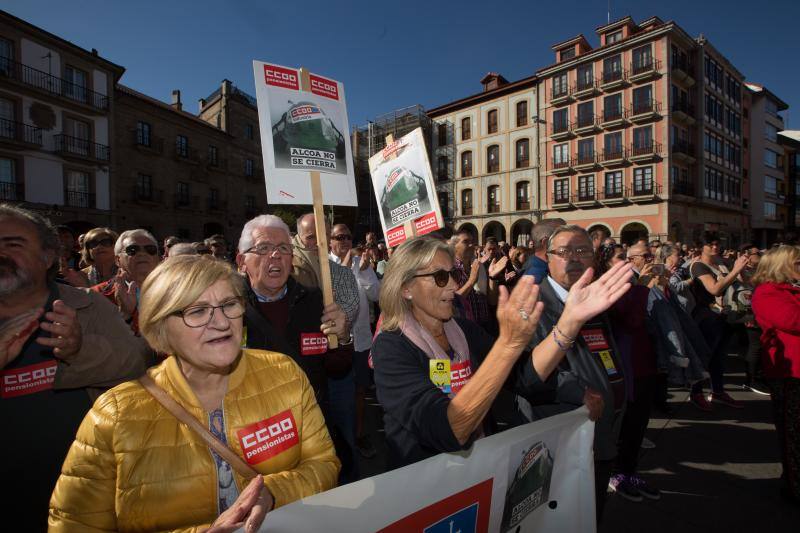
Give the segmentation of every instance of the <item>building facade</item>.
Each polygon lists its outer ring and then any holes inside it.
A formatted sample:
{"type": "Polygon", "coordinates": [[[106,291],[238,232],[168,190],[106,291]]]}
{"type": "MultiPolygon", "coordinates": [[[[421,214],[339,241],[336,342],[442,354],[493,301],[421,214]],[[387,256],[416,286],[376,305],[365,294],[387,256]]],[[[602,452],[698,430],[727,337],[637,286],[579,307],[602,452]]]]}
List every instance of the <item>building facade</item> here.
{"type": "Polygon", "coordinates": [[[741,196],[741,90],[743,77],[702,38],[694,39],[673,22],[664,23],[656,16],[637,24],[629,16],[596,29],[601,45],[594,50],[582,34],[553,46],[557,63],[537,72],[539,83],[541,177],[539,194],[545,201],[544,216],[557,216],[590,229],[602,227],[627,244],[641,237],[691,241],[705,230],[719,231],[724,242],[733,246],[741,241],[746,218],[741,196]]]}
{"type": "Polygon", "coordinates": [[[452,195],[452,224],[455,229],[467,229],[480,243],[490,236],[516,244],[526,244],[531,229],[540,209],[540,198],[535,187],[538,182],[537,78],[532,76],[511,83],[497,73],[489,73],[481,81],[484,88],[482,92],[429,110],[428,115],[437,123],[432,164],[434,174],[447,175],[446,169],[452,169],[453,178],[452,195]]]}
{"type": "Polygon", "coordinates": [[[111,167],[115,160],[111,147],[113,143],[114,85],[124,72],[123,68],[99,56],[96,50],[88,51],[0,10],[0,201],[24,202],[25,206],[45,214],[56,224],[67,224],[80,232],[99,225],[111,225],[113,221],[114,192],[111,178],[111,167]]]}
{"type": "Polygon", "coordinates": [[[786,240],[797,243],[800,233],[800,130],[788,130],[778,133],[778,139],[784,150],[784,173],[787,190],[786,198],[787,206],[786,240]]]}

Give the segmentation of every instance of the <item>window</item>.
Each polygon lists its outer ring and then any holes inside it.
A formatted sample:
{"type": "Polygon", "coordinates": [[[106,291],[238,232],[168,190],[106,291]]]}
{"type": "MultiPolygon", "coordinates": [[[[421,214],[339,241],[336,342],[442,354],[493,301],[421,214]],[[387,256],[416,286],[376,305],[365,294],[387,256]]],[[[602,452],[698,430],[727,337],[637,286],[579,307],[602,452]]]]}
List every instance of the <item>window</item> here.
{"type": "Polygon", "coordinates": [[[442,123],[443,124],[438,124],[437,130],[438,134],[438,145],[443,146],[447,145],[447,128],[446,124],[442,123]]]}
{"type": "Polygon", "coordinates": [[[777,219],[776,207],[776,203],[766,202],[764,204],[764,217],[768,219],[777,219]]]}
{"type": "Polygon", "coordinates": [[[137,121],[137,144],[144,146],[151,147],[151,126],[149,123],[142,121],[137,121]]]}
{"type": "Polygon", "coordinates": [[[594,162],[594,141],[593,137],[588,139],[583,139],[578,141],[578,164],[588,164],[594,162]]]}
{"type": "Polygon", "coordinates": [[[524,168],[529,166],[529,139],[518,139],[515,144],[516,164],[516,168],[524,168]]]}
{"type": "Polygon", "coordinates": [[[623,33],[622,30],[618,30],[618,31],[606,33],[605,36],[605,44],[612,44],[621,41],[623,37],[623,33]]]}
{"type": "Polygon", "coordinates": [[[634,49],[632,53],[633,62],[632,67],[632,74],[648,71],[653,69],[653,63],[652,48],[650,44],[634,49]]]}
{"type": "Polygon", "coordinates": [[[185,206],[189,204],[189,196],[190,198],[189,189],[189,184],[185,182],[178,182],[177,187],[177,201],[179,205],[185,206]]]}
{"type": "Polygon", "coordinates": [[[576,55],[576,50],[574,46],[573,47],[565,50],[560,51],[560,61],[563,61],[571,59],[575,57],[576,55]]]}
{"type": "Polygon", "coordinates": [[[595,182],[594,175],[578,176],[578,201],[590,201],[595,199],[595,182]]]}
{"type": "Polygon", "coordinates": [[[466,117],[461,120],[461,140],[469,140],[471,137],[471,117],[466,117]]]}
{"type": "Polygon", "coordinates": [[[66,177],[65,204],[69,206],[86,208],[93,207],[91,200],[90,187],[90,178],[88,173],[77,171],[67,171],[66,177]]]}
{"type": "Polygon", "coordinates": [[[553,145],[553,164],[554,168],[561,168],[567,165],[569,161],[569,143],[561,143],[563,144],[553,145]]]}
{"type": "Polygon", "coordinates": [[[652,150],[653,145],[652,130],[652,126],[646,126],[644,127],[634,128],[633,133],[633,144],[635,150],[652,150]]]}
{"type": "Polygon", "coordinates": [[[449,218],[449,196],[447,192],[437,192],[437,197],[442,216],[445,218],[449,218]]]}
{"type": "Polygon", "coordinates": [[[176,153],[181,157],[188,157],[188,138],[182,135],[176,135],[176,153]]]}
{"type": "Polygon", "coordinates": [[[640,87],[633,90],[633,114],[636,115],[652,111],[655,111],[652,96],[652,85],[645,85],[647,86],[640,87]]]}
{"type": "Polygon", "coordinates": [[[245,134],[247,139],[252,140],[254,139],[254,129],[253,125],[248,123],[245,128],[245,134]]]}
{"type": "Polygon", "coordinates": [[[622,64],[621,55],[617,55],[605,59],[603,65],[603,82],[608,83],[622,79],[622,64]]]}
{"type": "Polygon", "coordinates": [[[767,123],[765,125],[765,134],[766,138],[774,142],[777,142],[777,136],[778,128],[771,124],[767,123]]]}
{"type": "Polygon", "coordinates": [[[6,39],[0,38],[0,73],[6,75],[10,75],[12,70],[12,61],[14,61],[14,43],[6,39]]]}
{"type": "Polygon", "coordinates": [[[67,152],[85,156],[93,155],[90,151],[90,146],[91,132],[89,123],[82,121],[69,118],[65,118],[63,128],[65,136],[62,142],[64,143],[60,148],[67,152]]]}
{"type": "Polygon", "coordinates": [[[215,188],[210,188],[209,191],[208,204],[209,202],[209,208],[213,209],[217,209],[219,206],[219,189],[215,188]]]}
{"type": "Polygon", "coordinates": [[[764,151],[764,164],[772,168],[778,168],[778,154],[772,150],[766,149],[764,151]]]}
{"type": "Polygon", "coordinates": [[[0,200],[22,200],[17,184],[16,171],[16,161],[9,158],[0,158],[0,200]]]}
{"type": "Polygon", "coordinates": [[[623,115],[622,110],[622,93],[615,94],[604,97],[604,120],[608,121],[621,119],[623,115]]]}
{"type": "Polygon", "coordinates": [[[499,145],[492,145],[487,148],[487,173],[492,173],[499,172],[500,168],[499,145]]]}
{"type": "Polygon", "coordinates": [[[251,159],[245,159],[245,176],[250,177],[254,176],[254,161],[251,159]]]}
{"type": "Polygon", "coordinates": [[[437,162],[437,176],[439,180],[448,180],[448,172],[449,160],[447,156],[439,156],[437,162]]]}
{"type": "Polygon", "coordinates": [[[765,192],[770,194],[777,195],[777,178],[770,176],[765,176],[765,192]]]}
{"type": "Polygon", "coordinates": [[[592,64],[589,64],[578,67],[577,72],[577,90],[579,91],[587,89],[592,88],[594,83],[593,74],[593,69],[592,64]]]}
{"type": "Polygon", "coordinates": [[[498,130],[498,111],[495,109],[489,111],[487,115],[487,132],[490,134],[496,133],[498,130]]]}
{"type": "Polygon", "coordinates": [[[461,156],[461,177],[472,177],[472,151],[464,151],[461,156]]]}
{"type": "Polygon", "coordinates": [[[137,178],[136,187],[136,196],[138,199],[149,200],[152,198],[152,176],[143,174],[138,174],[137,178]]]}
{"type": "Polygon", "coordinates": [[[634,195],[649,194],[653,194],[653,168],[649,166],[647,167],[634,168],[633,181],[634,195]]]}
{"type": "Polygon", "coordinates": [[[493,185],[488,187],[487,192],[488,203],[487,208],[487,213],[494,213],[500,211],[500,206],[499,185],[493,185]]]}
{"type": "Polygon", "coordinates": [[[525,126],[528,122],[527,111],[527,100],[521,101],[516,104],[516,123],[517,127],[525,126]]]}
{"type": "Polygon", "coordinates": [[[530,209],[530,205],[528,193],[529,189],[529,181],[521,181],[516,183],[516,210],[526,210],[530,209]]]}
{"type": "Polygon", "coordinates": [[[63,89],[64,95],[69,98],[81,102],[87,102],[87,73],[81,70],[68,65],[65,68],[65,82],[63,89]]]}
{"type": "Polygon", "coordinates": [[[775,117],[779,118],[778,112],[778,107],[777,103],[773,100],[767,98],[765,101],[765,109],[766,113],[775,117]]]}
{"type": "Polygon", "coordinates": [[[594,101],[590,101],[579,104],[577,107],[577,127],[580,128],[585,127],[592,126],[594,122],[594,101]]]}
{"type": "Polygon", "coordinates": [[[461,195],[461,215],[472,215],[473,209],[473,197],[471,189],[463,189],[461,195]]]}
{"type": "Polygon", "coordinates": [[[564,74],[557,75],[553,77],[552,98],[558,98],[567,95],[568,91],[568,78],[567,73],[562,73],[564,74]]]}
{"type": "Polygon", "coordinates": [[[616,171],[614,172],[609,172],[605,174],[605,198],[619,198],[623,196],[623,175],[622,171],[616,171]]]}
{"type": "Polygon", "coordinates": [[[724,178],[724,174],[716,169],[709,167],[705,167],[704,184],[704,197],[715,200],[721,201],[723,200],[724,178]]]}
{"type": "Polygon", "coordinates": [[[569,129],[568,108],[563,108],[553,112],[553,123],[552,130],[554,134],[565,132],[569,129]]]}
{"type": "Polygon", "coordinates": [[[10,100],[4,98],[0,98],[0,137],[12,139],[16,138],[17,134],[17,128],[15,122],[15,110],[14,103],[10,100]]]}
{"type": "Polygon", "coordinates": [[[604,137],[604,151],[605,159],[616,159],[621,158],[623,154],[622,137],[622,132],[608,133],[604,137]]]}
{"type": "Polygon", "coordinates": [[[213,145],[209,145],[208,150],[208,164],[215,167],[218,166],[218,151],[217,147],[213,145]]]}
{"type": "Polygon", "coordinates": [[[568,203],[570,194],[569,193],[569,178],[560,179],[554,180],[553,185],[553,203],[557,204],[562,203],[568,203]]]}

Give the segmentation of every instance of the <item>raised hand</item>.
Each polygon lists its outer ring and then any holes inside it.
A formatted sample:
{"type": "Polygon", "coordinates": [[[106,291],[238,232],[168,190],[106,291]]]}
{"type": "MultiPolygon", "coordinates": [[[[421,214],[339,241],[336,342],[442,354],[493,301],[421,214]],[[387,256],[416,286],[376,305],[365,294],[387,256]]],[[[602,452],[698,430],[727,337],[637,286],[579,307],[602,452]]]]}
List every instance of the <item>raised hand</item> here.
{"type": "Polygon", "coordinates": [[[41,329],[50,333],[51,337],[37,337],[36,343],[53,348],[54,356],[65,361],[79,352],[82,342],[82,330],[75,310],[61,300],[56,300],[53,304],[53,310],[44,315],[45,320],[40,325],[41,329]]]}
{"type": "Polygon", "coordinates": [[[37,308],[8,319],[0,324],[0,369],[2,369],[18,357],[25,343],[33,332],[38,328],[39,324],[38,319],[43,312],[43,308],[37,308]]]}
{"type": "Polygon", "coordinates": [[[523,348],[528,344],[535,329],[544,307],[543,302],[538,302],[539,286],[535,284],[533,276],[523,276],[510,294],[505,286],[499,287],[499,293],[497,309],[497,317],[499,325],[499,335],[498,342],[516,348],[523,348]]]}
{"type": "Polygon", "coordinates": [[[138,286],[135,282],[130,280],[129,274],[121,268],[115,277],[114,282],[116,288],[115,293],[115,300],[123,316],[127,321],[131,318],[137,306],[137,290],[138,286]]]}
{"type": "Polygon", "coordinates": [[[488,273],[489,277],[494,278],[501,274],[505,269],[508,262],[508,257],[504,256],[499,260],[495,260],[493,259],[488,269],[488,273]]]}
{"type": "Polygon", "coordinates": [[[632,265],[628,263],[618,263],[597,280],[591,283],[593,272],[592,268],[587,269],[581,277],[571,288],[567,297],[562,317],[566,317],[573,322],[582,324],[611,307],[631,286],[631,275],[632,265]]]}

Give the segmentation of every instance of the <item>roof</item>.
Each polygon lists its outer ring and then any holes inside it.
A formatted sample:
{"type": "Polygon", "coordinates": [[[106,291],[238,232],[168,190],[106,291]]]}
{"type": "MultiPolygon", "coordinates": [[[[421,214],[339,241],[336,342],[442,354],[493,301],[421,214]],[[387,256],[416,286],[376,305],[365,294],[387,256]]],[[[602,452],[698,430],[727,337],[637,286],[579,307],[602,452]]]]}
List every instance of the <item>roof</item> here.
{"type": "Polygon", "coordinates": [[[0,18],[9,18],[13,25],[20,26],[29,31],[39,33],[44,37],[70,50],[74,53],[81,54],[86,59],[88,59],[111,71],[114,75],[114,82],[117,82],[125,72],[125,68],[99,56],[97,49],[87,50],[67,40],[19,18],[5,11],[0,10],[0,18]]]}
{"type": "Polygon", "coordinates": [[[559,42],[551,46],[551,49],[555,51],[565,48],[570,45],[573,45],[579,42],[584,41],[587,45],[589,44],[587,40],[583,34],[580,34],[564,41],[559,42]]]}
{"type": "Polygon", "coordinates": [[[495,78],[501,83],[508,83],[508,80],[500,74],[495,72],[488,72],[480,81],[480,83],[484,84],[491,80],[495,78]]]}
{"type": "Polygon", "coordinates": [[[533,75],[498,87],[489,91],[485,91],[441,105],[428,110],[428,116],[432,117],[445,114],[453,111],[499,97],[509,93],[535,85],[538,81],[538,77],[533,75]]]}
{"type": "Polygon", "coordinates": [[[611,22],[604,25],[598,26],[595,31],[599,34],[599,33],[603,33],[615,28],[625,26],[623,25],[630,24],[636,26],[636,25],[633,19],[630,15],[626,15],[626,16],[611,22]]]}
{"type": "Polygon", "coordinates": [[[751,91],[755,93],[762,93],[776,102],[777,106],[780,111],[788,109],[789,105],[768,89],[762,85],[752,82],[745,82],[744,85],[751,91]]]}
{"type": "Polygon", "coordinates": [[[229,135],[225,131],[201,119],[193,114],[183,110],[179,110],[164,102],[139,92],[131,88],[118,83],[116,86],[116,90],[123,94],[139,99],[159,108],[165,110],[209,128],[224,135],[229,135]]]}
{"type": "Polygon", "coordinates": [[[800,130],[786,130],[778,132],[778,136],[782,136],[795,142],[800,143],[800,130]]]}

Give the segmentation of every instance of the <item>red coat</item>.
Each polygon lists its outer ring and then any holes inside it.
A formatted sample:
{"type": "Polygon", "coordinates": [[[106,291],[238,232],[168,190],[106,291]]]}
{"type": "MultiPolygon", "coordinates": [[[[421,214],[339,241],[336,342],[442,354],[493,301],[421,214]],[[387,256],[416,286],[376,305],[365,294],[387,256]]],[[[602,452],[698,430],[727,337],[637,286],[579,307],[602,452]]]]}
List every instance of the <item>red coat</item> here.
{"type": "Polygon", "coordinates": [[[764,283],[757,287],[752,297],[752,308],[756,319],[763,332],[761,338],[763,348],[762,357],[762,364],[765,377],[772,378],[783,378],[787,377],[800,378],[800,287],[787,283],[764,283]]]}

